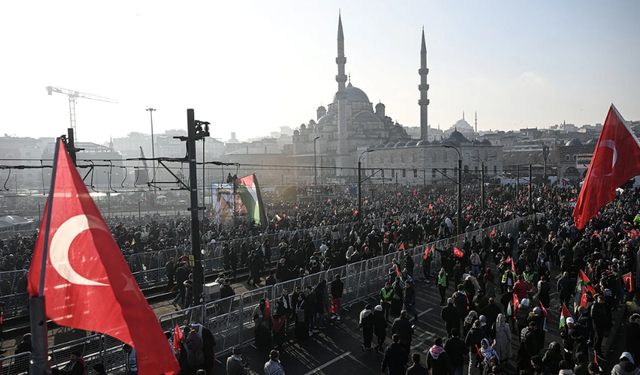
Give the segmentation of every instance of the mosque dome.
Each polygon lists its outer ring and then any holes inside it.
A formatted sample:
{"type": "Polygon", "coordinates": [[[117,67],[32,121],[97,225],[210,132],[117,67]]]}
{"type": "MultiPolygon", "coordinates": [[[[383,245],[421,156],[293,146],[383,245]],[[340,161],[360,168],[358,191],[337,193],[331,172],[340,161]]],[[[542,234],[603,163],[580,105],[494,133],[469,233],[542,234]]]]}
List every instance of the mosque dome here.
{"type": "Polygon", "coordinates": [[[362,111],[355,116],[353,120],[354,125],[355,124],[360,123],[365,123],[378,125],[383,126],[384,124],[382,120],[375,114],[371,112],[363,111],[362,111]]]}
{"type": "Polygon", "coordinates": [[[336,114],[332,112],[326,114],[319,119],[318,120],[317,124],[320,125],[330,124],[333,123],[336,114]]]}
{"type": "Polygon", "coordinates": [[[381,141],[382,142],[374,147],[376,149],[380,149],[385,148],[386,144],[385,143],[381,141]]]}
{"type": "Polygon", "coordinates": [[[407,142],[405,146],[407,147],[416,146],[418,144],[418,140],[411,140],[407,142]]]}
{"type": "MultiPolygon", "coordinates": [[[[359,88],[351,86],[348,86],[344,89],[347,93],[347,102],[357,102],[370,103],[369,99],[365,92],[359,88]]],[[[337,97],[334,94],[333,103],[337,103],[338,101],[337,97]]]]}
{"type": "Polygon", "coordinates": [[[386,108],[384,104],[380,102],[378,104],[377,103],[375,107],[376,109],[381,108],[386,108]]]}
{"type": "Polygon", "coordinates": [[[396,148],[403,147],[406,145],[406,142],[400,141],[396,143],[394,147],[396,148]]]}
{"type": "Polygon", "coordinates": [[[395,146],[396,142],[394,141],[390,141],[390,142],[386,144],[385,148],[393,148],[395,146]]]}
{"type": "Polygon", "coordinates": [[[574,138],[567,142],[566,142],[565,146],[570,147],[575,147],[584,145],[578,140],[579,139],[574,138]]]}
{"type": "Polygon", "coordinates": [[[442,143],[436,139],[434,139],[431,143],[431,145],[439,145],[442,143]]]}
{"type": "Polygon", "coordinates": [[[484,146],[492,146],[491,140],[490,142],[488,139],[485,139],[481,141],[481,144],[484,146]]]}
{"type": "Polygon", "coordinates": [[[419,146],[426,146],[430,145],[430,142],[426,139],[422,139],[424,140],[420,140],[417,144],[419,146]]]}
{"type": "Polygon", "coordinates": [[[444,143],[457,146],[469,142],[468,140],[463,134],[456,130],[454,130],[450,135],[446,141],[444,143]]]}
{"type": "Polygon", "coordinates": [[[593,139],[589,139],[585,144],[586,145],[597,145],[597,141],[599,141],[595,138],[591,138],[593,139]]]}

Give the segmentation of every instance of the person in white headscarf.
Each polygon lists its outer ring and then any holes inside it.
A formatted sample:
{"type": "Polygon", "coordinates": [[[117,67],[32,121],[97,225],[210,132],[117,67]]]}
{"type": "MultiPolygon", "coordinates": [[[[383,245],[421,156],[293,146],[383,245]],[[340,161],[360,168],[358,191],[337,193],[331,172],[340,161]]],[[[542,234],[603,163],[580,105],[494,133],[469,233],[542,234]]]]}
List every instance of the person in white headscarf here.
{"type": "Polygon", "coordinates": [[[482,355],[484,364],[488,364],[490,359],[495,356],[500,362],[500,356],[499,358],[498,354],[490,344],[488,338],[487,340],[486,338],[482,340],[481,345],[480,352],[482,355]]]}
{"type": "Polygon", "coordinates": [[[635,365],[634,360],[632,356],[629,352],[623,352],[619,359],[619,363],[615,365],[611,372],[611,375],[640,375],[640,370],[635,365]]]}
{"type": "Polygon", "coordinates": [[[498,355],[497,355],[503,362],[509,360],[512,355],[512,334],[511,329],[505,318],[504,314],[500,313],[497,317],[494,325],[492,330],[494,334],[495,339],[493,348],[494,348],[498,355]]]}

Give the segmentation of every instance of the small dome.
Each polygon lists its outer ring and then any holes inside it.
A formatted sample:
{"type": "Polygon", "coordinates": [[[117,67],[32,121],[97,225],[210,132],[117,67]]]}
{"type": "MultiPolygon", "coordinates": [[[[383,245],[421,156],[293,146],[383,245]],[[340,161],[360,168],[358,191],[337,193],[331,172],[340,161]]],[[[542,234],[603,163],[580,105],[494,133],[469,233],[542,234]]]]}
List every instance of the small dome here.
{"type": "Polygon", "coordinates": [[[405,146],[407,147],[416,146],[418,144],[418,140],[411,140],[407,142],[405,146]]]}
{"type": "Polygon", "coordinates": [[[363,112],[358,113],[353,120],[353,123],[361,123],[365,122],[370,123],[375,123],[381,125],[383,125],[383,123],[379,116],[371,112],[365,111],[361,111],[363,112]]]}
{"type": "Polygon", "coordinates": [[[584,144],[587,145],[596,145],[598,140],[594,138],[593,138],[589,140],[584,144]]]}
{"type": "Polygon", "coordinates": [[[406,142],[400,141],[396,143],[394,147],[396,148],[403,147],[406,145],[406,142]]]}
{"type": "Polygon", "coordinates": [[[379,144],[374,147],[376,149],[380,149],[385,148],[386,144],[383,142],[379,144]]]}
{"type": "Polygon", "coordinates": [[[491,140],[490,142],[488,139],[484,139],[481,143],[482,145],[487,146],[492,146],[491,140]]]}
{"type": "Polygon", "coordinates": [[[475,147],[476,146],[482,145],[482,142],[476,139],[477,140],[473,140],[472,143],[475,147]]]}
{"type": "Polygon", "coordinates": [[[431,143],[431,145],[439,145],[442,143],[440,142],[436,139],[434,139],[431,143]]]}
{"type": "Polygon", "coordinates": [[[584,145],[577,139],[575,138],[567,142],[566,142],[565,146],[570,147],[575,147],[584,145]]]}
{"type": "Polygon", "coordinates": [[[319,119],[317,123],[318,125],[323,124],[332,124],[335,118],[335,113],[331,112],[326,114],[319,119]]]}
{"type": "Polygon", "coordinates": [[[451,143],[459,145],[463,143],[467,143],[469,142],[465,136],[463,134],[456,130],[454,130],[446,141],[448,142],[446,143],[451,143]]]}
{"type": "Polygon", "coordinates": [[[306,130],[306,128],[307,128],[305,124],[301,124],[300,129],[301,130],[306,130]]]}
{"type": "Polygon", "coordinates": [[[385,105],[383,103],[379,102],[380,103],[376,104],[375,108],[377,109],[378,108],[385,108],[385,105]]]}
{"type": "Polygon", "coordinates": [[[326,109],[325,107],[321,105],[321,107],[320,105],[317,109],[317,111],[325,111],[326,113],[326,109]]]}
{"type": "Polygon", "coordinates": [[[392,141],[390,142],[385,145],[385,148],[393,148],[395,146],[396,142],[392,141]]]}
{"type": "Polygon", "coordinates": [[[293,134],[296,136],[300,135],[300,131],[296,129],[297,130],[294,130],[293,134]]]}

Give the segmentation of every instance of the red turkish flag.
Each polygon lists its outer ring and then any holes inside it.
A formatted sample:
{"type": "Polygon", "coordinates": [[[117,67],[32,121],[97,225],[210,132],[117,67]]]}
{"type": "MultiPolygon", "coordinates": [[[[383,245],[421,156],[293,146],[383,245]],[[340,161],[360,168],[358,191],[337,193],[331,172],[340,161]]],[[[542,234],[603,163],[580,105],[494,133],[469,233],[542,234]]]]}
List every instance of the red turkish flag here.
{"type": "Polygon", "coordinates": [[[460,258],[462,258],[464,255],[463,251],[459,250],[456,246],[454,249],[454,256],[460,258]]]}
{"type": "Polygon", "coordinates": [[[629,292],[631,292],[634,290],[632,278],[632,273],[630,272],[624,275],[623,276],[623,281],[629,292]]]}
{"type": "MultiPolygon", "coordinates": [[[[43,294],[46,298],[46,315],[58,325],[103,333],[130,345],[136,349],[139,375],[177,374],[180,368],[155,315],[140,290],[112,235],[71,160],[62,141],[58,139],[58,154],[51,212],[48,249],[43,294]]],[[[38,294],[46,220],[43,220],[36,243],[28,276],[28,289],[30,297],[38,294]]],[[[49,207],[46,206],[43,217],[47,217],[49,207]]]]}
{"type": "Polygon", "coordinates": [[[597,212],[602,207],[614,199],[616,190],[631,178],[640,174],[640,145],[624,120],[613,105],[611,105],[597,144],[582,188],[573,212],[576,227],[581,230],[597,212]]]}

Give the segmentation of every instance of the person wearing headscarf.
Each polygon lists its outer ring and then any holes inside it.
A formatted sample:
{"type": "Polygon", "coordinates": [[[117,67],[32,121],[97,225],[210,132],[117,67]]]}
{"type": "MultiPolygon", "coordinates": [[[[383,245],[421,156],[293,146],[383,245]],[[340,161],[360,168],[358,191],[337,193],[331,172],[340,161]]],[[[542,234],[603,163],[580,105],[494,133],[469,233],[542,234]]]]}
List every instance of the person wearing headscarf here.
{"type": "Polygon", "coordinates": [[[499,358],[504,362],[508,361],[512,356],[512,346],[511,342],[512,338],[512,334],[511,329],[505,318],[504,314],[500,313],[496,319],[493,329],[495,339],[495,343],[494,348],[497,353],[499,358]]]}
{"type": "Polygon", "coordinates": [[[498,354],[495,350],[490,344],[489,340],[485,338],[486,339],[482,339],[481,345],[480,352],[482,355],[483,363],[488,364],[490,359],[495,356],[500,362],[500,358],[498,354]]]}
{"type": "Polygon", "coordinates": [[[367,304],[364,309],[360,312],[359,319],[359,326],[363,331],[363,344],[362,346],[363,350],[370,350],[373,337],[374,329],[374,317],[371,304],[367,304]]]}
{"type": "Polygon", "coordinates": [[[640,370],[635,365],[634,360],[632,356],[629,352],[623,352],[619,359],[619,363],[615,365],[611,372],[611,375],[640,375],[640,370]]]}
{"type": "Polygon", "coordinates": [[[435,340],[434,345],[428,351],[426,365],[427,363],[427,368],[431,373],[433,375],[449,375],[451,372],[451,367],[448,355],[442,346],[442,338],[438,337],[435,340]]]}
{"type": "Polygon", "coordinates": [[[467,333],[470,331],[473,326],[474,322],[476,321],[478,317],[478,313],[476,311],[472,310],[471,309],[467,315],[464,320],[463,329],[463,334],[466,338],[467,333]]]}

